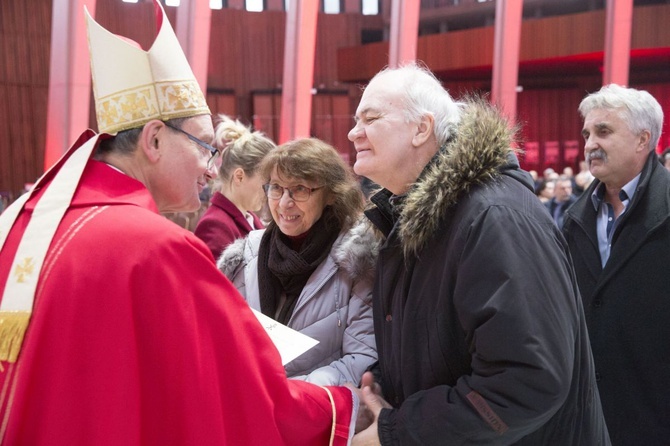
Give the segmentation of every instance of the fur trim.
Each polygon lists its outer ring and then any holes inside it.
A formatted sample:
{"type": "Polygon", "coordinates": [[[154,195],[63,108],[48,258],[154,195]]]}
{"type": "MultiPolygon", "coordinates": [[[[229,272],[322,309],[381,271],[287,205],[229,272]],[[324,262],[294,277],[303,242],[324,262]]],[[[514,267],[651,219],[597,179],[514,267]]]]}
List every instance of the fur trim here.
{"type": "Polygon", "coordinates": [[[380,245],[380,241],[368,220],[363,217],[343,236],[340,243],[334,247],[333,254],[336,263],[341,267],[356,281],[366,279],[373,280],[375,275],[377,259],[380,245]]]}
{"type": "Polygon", "coordinates": [[[223,251],[217,262],[217,267],[231,280],[240,263],[244,260],[244,251],[246,242],[246,238],[241,238],[236,240],[223,251]]]}
{"type": "Polygon", "coordinates": [[[460,123],[453,138],[428,166],[408,193],[399,220],[399,235],[406,256],[415,255],[436,231],[447,210],[456,205],[459,198],[473,187],[490,181],[499,175],[500,168],[507,164],[507,158],[514,150],[511,145],[515,142],[517,129],[511,127],[498,109],[491,105],[483,98],[472,97],[467,99],[460,123]]]}

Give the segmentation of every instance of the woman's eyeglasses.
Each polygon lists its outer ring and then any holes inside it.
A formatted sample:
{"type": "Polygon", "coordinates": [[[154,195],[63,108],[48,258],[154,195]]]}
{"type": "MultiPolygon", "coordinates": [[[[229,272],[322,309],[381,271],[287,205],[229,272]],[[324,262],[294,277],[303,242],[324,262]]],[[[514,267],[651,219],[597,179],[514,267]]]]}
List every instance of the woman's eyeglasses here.
{"type": "Polygon", "coordinates": [[[284,191],[288,191],[289,197],[296,202],[303,202],[308,200],[313,192],[324,187],[324,186],[309,188],[302,185],[298,185],[290,187],[283,187],[275,183],[268,184],[264,184],[263,188],[266,194],[269,199],[279,200],[283,197],[284,191]]]}

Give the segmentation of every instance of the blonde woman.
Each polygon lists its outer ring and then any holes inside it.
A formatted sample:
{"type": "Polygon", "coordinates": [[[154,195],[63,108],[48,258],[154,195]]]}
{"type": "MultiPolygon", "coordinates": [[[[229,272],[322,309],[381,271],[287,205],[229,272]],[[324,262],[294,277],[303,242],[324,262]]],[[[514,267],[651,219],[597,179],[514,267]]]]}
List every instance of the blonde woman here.
{"type": "Polygon", "coordinates": [[[262,187],[264,180],[257,172],[257,167],[268,152],[277,145],[260,132],[251,130],[243,124],[224,115],[219,115],[220,120],[215,130],[214,146],[222,151],[221,165],[218,171],[220,189],[213,194],[210,206],[203,215],[195,229],[195,234],[207,244],[216,260],[223,250],[236,239],[245,237],[251,230],[264,228],[263,224],[254,212],[258,212],[265,204],[266,198],[262,187]]]}

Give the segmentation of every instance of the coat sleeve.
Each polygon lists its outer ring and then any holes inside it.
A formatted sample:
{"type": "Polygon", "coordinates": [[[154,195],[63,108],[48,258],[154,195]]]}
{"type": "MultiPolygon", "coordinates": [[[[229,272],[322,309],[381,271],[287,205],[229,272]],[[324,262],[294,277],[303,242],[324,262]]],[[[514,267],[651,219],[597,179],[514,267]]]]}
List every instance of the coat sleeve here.
{"type": "Polygon", "coordinates": [[[317,369],[306,375],[296,378],[319,384],[340,385],[349,382],[358,386],[362,375],[369,366],[377,360],[377,353],[374,333],[372,307],[372,283],[368,280],[364,279],[353,284],[346,314],[343,309],[336,310],[346,315],[346,320],[341,321],[346,325],[342,342],[342,357],[328,365],[317,369]]]}
{"type": "Polygon", "coordinates": [[[465,334],[471,357],[471,371],[457,379],[453,386],[441,385],[410,395],[398,409],[384,410],[379,418],[379,433],[383,444],[513,444],[546,423],[564,403],[571,384],[576,334],[579,329],[577,304],[578,300],[572,279],[571,268],[562,237],[552,223],[502,206],[492,206],[474,218],[468,226],[459,228],[460,239],[454,251],[446,254],[451,261],[442,262],[442,280],[452,280],[453,306],[465,334]]]}

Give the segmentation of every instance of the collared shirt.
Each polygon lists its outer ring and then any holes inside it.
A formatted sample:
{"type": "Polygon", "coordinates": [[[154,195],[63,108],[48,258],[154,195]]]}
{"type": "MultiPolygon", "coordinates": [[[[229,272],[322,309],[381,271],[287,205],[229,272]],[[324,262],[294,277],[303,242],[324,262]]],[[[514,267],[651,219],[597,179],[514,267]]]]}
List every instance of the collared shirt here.
{"type": "Polygon", "coordinates": [[[562,221],[561,219],[562,213],[563,202],[561,202],[555,201],[554,209],[553,214],[553,218],[556,223],[559,227],[561,227],[562,221]]]}
{"type": "Polygon", "coordinates": [[[622,202],[624,209],[618,217],[615,217],[613,208],[611,204],[604,201],[605,191],[605,184],[601,182],[591,195],[592,204],[597,213],[597,220],[596,225],[599,248],[601,259],[601,266],[604,267],[610,255],[612,242],[612,237],[621,218],[625,213],[631,201],[637,187],[641,174],[640,173],[624,186],[619,193],[619,198],[622,202]]]}

